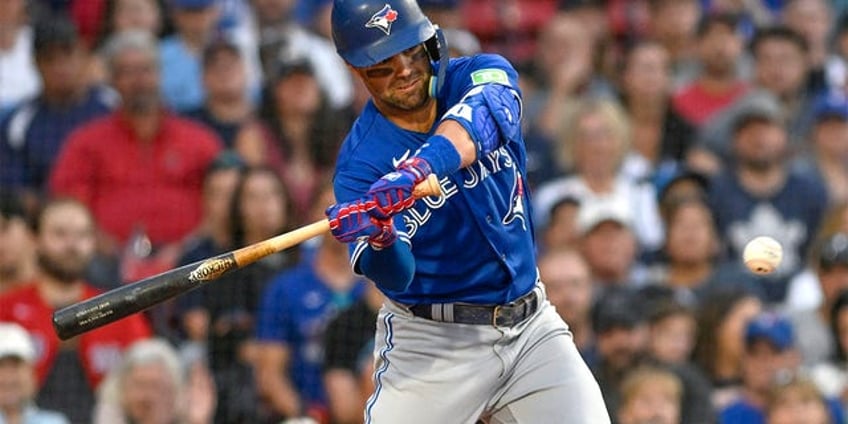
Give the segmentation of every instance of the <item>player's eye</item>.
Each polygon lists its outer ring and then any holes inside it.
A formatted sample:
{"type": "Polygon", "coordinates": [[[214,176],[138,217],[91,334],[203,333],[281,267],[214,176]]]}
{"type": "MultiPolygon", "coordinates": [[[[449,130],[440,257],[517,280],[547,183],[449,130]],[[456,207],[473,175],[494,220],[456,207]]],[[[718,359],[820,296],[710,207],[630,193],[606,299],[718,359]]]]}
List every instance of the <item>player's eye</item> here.
{"type": "Polygon", "coordinates": [[[380,67],[376,68],[369,68],[365,70],[365,75],[369,78],[384,78],[390,76],[394,71],[394,69],[390,67],[380,67]]]}

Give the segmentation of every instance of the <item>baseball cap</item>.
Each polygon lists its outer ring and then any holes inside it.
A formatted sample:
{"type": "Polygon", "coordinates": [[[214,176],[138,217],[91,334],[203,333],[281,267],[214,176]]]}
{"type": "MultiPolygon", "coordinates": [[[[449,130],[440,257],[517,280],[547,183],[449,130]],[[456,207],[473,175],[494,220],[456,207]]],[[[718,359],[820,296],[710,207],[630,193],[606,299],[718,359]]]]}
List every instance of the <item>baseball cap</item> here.
{"type": "Polygon", "coordinates": [[[752,122],[768,122],[783,125],[784,121],[779,103],[773,95],[766,93],[752,95],[745,103],[740,106],[732,120],[732,132],[735,134],[752,122]]]}
{"type": "Polygon", "coordinates": [[[274,74],[276,80],[280,80],[294,74],[299,74],[314,75],[314,70],[309,60],[304,57],[296,57],[294,58],[284,59],[277,62],[274,74]]]}
{"type": "Polygon", "coordinates": [[[576,224],[579,235],[586,235],[602,223],[607,222],[615,222],[626,228],[631,228],[633,219],[629,207],[622,200],[613,198],[615,199],[593,199],[582,202],[578,212],[576,224]]]}
{"type": "Polygon", "coordinates": [[[709,189],[709,180],[707,176],[684,165],[685,166],[675,166],[671,169],[664,169],[660,170],[655,174],[654,181],[658,201],[662,201],[665,198],[668,191],[674,184],[684,181],[691,181],[695,183],[705,192],[709,189]]]}
{"type": "Polygon", "coordinates": [[[765,312],[754,317],[747,325],[745,333],[745,343],[749,346],[759,340],[765,340],[772,344],[777,350],[784,351],[794,345],[794,333],[792,325],[787,318],[777,313],[771,312],[765,312]]]}
{"type": "Polygon", "coordinates": [[[210,7],[215,4],[216,0],[170,0],[171,4],[174,8],[183,9],[201,9],[205,8],[210,7]]]}
{"type": "Polygon", "coordinates": [[[597,333],[602,333],[612,329],[618,328],[631,329],[645,322],[647,318],[645,314],[644,307],[637,294],[629,289],[623,288],[614,288],[607,290],[601,297],[600,295],[592,309],[592,322],[593,330],[597,333]]]}
{"type": "Polygon", "coordinates": [[[31,338],[27,331],[17,324],[9,322],[0,322],[0,358],[12,357],[16,357],[28,362],[34,361],[35,357],[35,348],[31,338]]]}
{"type": "Polygon", "coordinates": [[[844,121],[848,121],[848,100],[844,95],[834,94],[832,95],[826,95],[819,98],[814,102],[813,113],[815,121],[818,122],[830,118],[838,119],[844,121]]]}
{"type": "Polygon", "coordinates": [[[848,268],[848,234],[839,232],[824,239],[819,249],[818,256],[818,264],[819,268],[826,271],[838,267],[844,267],[848,268]]]}

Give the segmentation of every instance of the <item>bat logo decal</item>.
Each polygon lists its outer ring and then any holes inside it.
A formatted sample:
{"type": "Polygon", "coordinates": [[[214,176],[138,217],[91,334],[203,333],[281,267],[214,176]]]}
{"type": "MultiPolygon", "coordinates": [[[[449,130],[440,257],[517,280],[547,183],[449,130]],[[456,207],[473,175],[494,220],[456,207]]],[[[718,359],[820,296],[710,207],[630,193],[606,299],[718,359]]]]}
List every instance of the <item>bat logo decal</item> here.
{"type": "Polygon", "coordinates": [[[396,21],[398,17],[398,12],[392,8],[388,3],[383,8],[372,16],[369,21],[365,25],[366,28],[377,28],[384,32],[387,36],[390,34],[392,23],[396,21]]]}
{"type": "Polygon", "coordinates": [[[208,259],[202,263],[189,274],[188,279],[193,282],[206,281],[215,279],[225,272],[235,267],[236,265],[234,258],[230,257],[208,259]]]}

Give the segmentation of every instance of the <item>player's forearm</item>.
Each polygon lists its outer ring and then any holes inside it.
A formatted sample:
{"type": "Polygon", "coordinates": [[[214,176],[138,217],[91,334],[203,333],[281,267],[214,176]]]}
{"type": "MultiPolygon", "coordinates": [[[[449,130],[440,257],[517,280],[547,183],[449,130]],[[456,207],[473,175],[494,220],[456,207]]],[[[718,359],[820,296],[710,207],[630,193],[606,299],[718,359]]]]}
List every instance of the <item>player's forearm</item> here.
{"type": "Polygon", "coordinates": [[[444,136],[449,140],[459,155],[460,159],[460,168],[464,168],[472,163],[476,160],[477,149],[475,144],[466,130],[458,123],[452,120],[445,120],[438,125],[435,134],[444,136]]]}
{"type": "Polygon", "coordinates": [[[415,269],[414,260],[410,246],[404,242],[397,242],[386,248],[378,250],[369,247],[365,249],[359,259],[359,269],[361,273],[373,281],[380,289],[392,291],[403,291],[407,289],[412,280],[415,269]]]}

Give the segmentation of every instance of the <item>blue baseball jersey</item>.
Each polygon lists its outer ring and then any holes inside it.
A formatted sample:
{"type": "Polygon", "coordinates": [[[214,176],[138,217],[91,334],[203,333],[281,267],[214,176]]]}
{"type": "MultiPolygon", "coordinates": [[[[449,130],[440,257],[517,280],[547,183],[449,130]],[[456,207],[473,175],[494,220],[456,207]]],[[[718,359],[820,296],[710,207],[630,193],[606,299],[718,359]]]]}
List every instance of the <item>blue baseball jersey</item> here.
{"type": "MultiPolygon", "coordinates": [[[[519,135],[516,139],[503,141],[501,147],[477,159],[474,163],[440,180],[443,196],[419,199],[413,207],[394,218],[400,241],[410,243],[415,262],[415,275],[406,291],[382,290],[390,298],[405,304],[462,302],[478,304],[501,304],[509,302],[530,291],[537,280],[534,239],[525,173],[526,154],[523,138],[519,135]]],[[[334,186],[337,202],[353,201],[364,195],[372,184],[414,153],[434,132],[439,123],[438,118],[428,133],[405,130],[386,119],[369,100],[344,142],[338,157],[334,186]]],[[[449,62],[443,87],[437,99],[438,117],[460,101],[465,93],[479,84],[505,84],[520,93],[517,73],[507,60],[497,55],[485,54],[454,59],[449,62]]],[[[355,270],[358,258],[369,245],[364,241],[350,244],[351,260],[355,270]]]]}
{"type": "Polygon", "coordinates": [[[261,301],[256,328],[256,338],[261,341],[282,343],[288,346],[292,353],[289,370],[292,381],[307,405],[326,405],[326,400],[323,384],[322,371],[324,349],[323,342],[326,327],[336,314],[350,306],[364,295],[366,288],[365,280],[358,281],[349,291],[335,292],[324,283],[314,271],[314,254],[307,257],[297,266],[276,276],[269,284],[261,301]]]}

